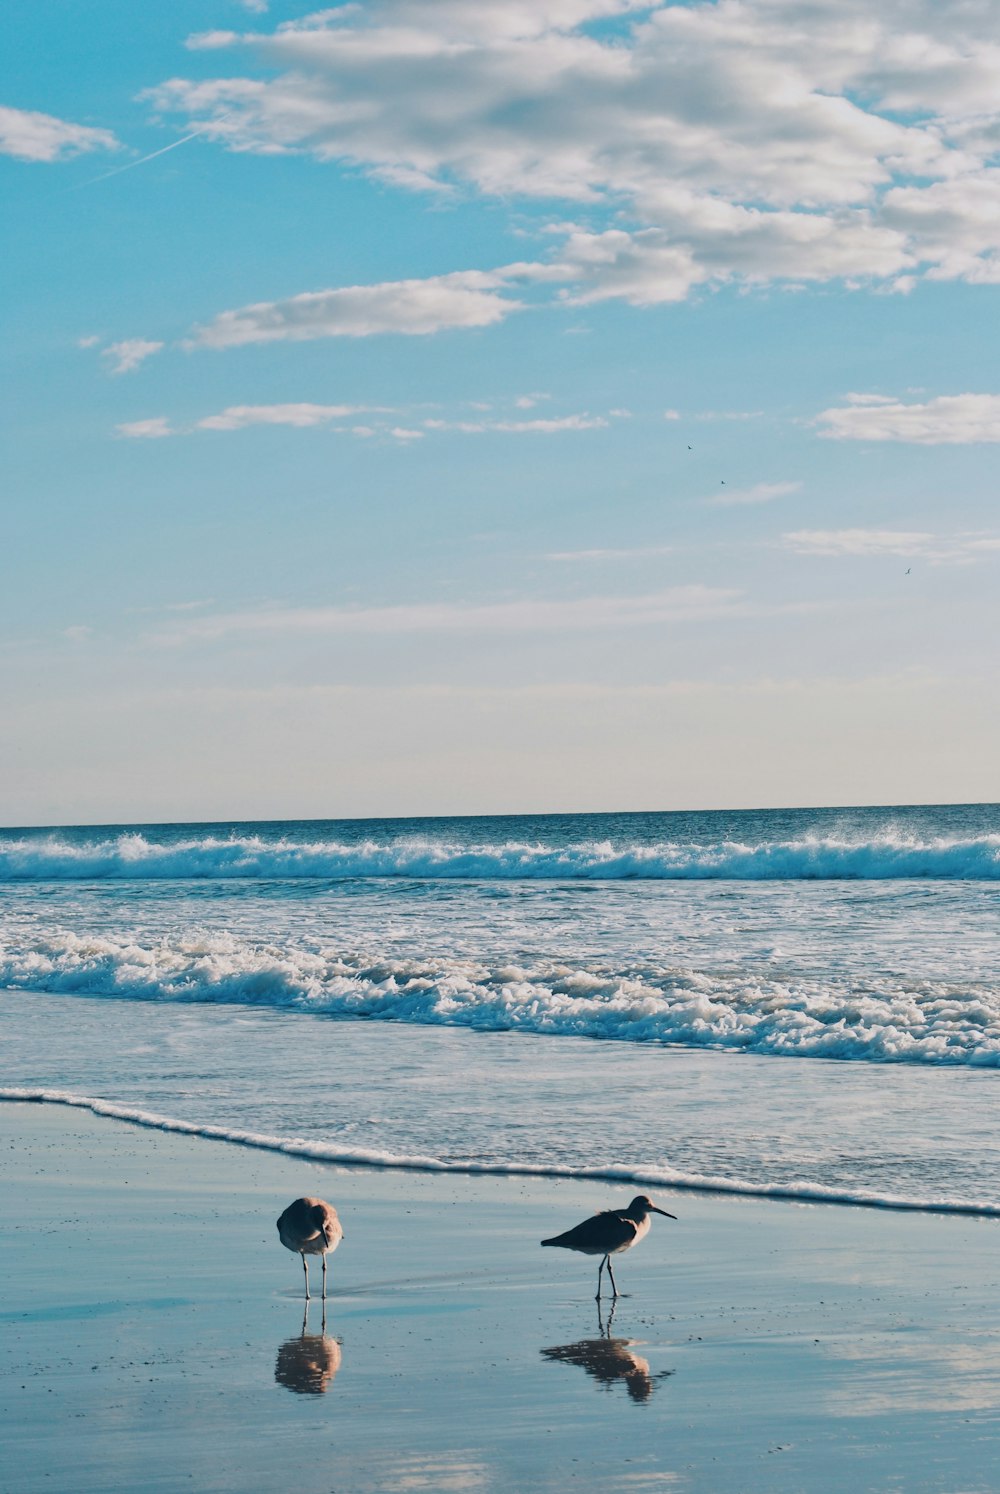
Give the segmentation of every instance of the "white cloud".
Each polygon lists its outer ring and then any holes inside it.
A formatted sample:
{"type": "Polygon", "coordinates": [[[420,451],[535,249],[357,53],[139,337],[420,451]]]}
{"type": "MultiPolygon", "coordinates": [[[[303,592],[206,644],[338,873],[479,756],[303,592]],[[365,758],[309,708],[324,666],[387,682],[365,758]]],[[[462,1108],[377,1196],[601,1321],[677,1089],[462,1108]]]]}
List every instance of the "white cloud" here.
{"type": "Polygon", "coordinates": [[[846,557],[875,558],[893,557],[919,559],[935,563],[965,563],[1000,551],[1000,537],[973,532],[944,536],[922,531],[898,531],[855,528],[839,530],[804,530],[787,533],[781,539],[785,547],[801,555],[840,558],[846,557]]]}
{"type": "Polygon", "coordinates": [[[994,443],[1000,441],[1000,395],[966,393],[952,396],[940,396],[924,402],[909,403],[880,396],[851,395],[846,405],[825,410],[817,418],[820,434],[825,437],[842,440],[889,441],[923,444],[955,444],[994,443]]]}
{"type": "Polygon", "coordinates": [[[239,34],[230,30],[216,29],[211,31],[191,34],[186,38],[185,45],[188,50],[194,51],[219,49],[239,42],[239,34]]]}
{"type": "Polygon", "coordinates": [[[116,342],[102,350],[101,356],[114,361],[114,367],[109,371],[115,376],[133,372],[147,359],[161,350],[164,346],[163,342],[137,338],[116,342]]]}
{"type": "Polygon", "coordinates": [[[802,483],[798,481],[785,481],[774,483],[759,483],[746,488],[728,487],[718,493],[705,498],[705,502],[712,506],[721,507],[764,504],[801,491],[802,483]]]}
{"type": "Polygon", "coordinates": [[[76,341],[76,346],[80,349],[89,349],[98,345],[102,339],[97,335],[80,336],[76,341]]]}
{"type": "Polygon", "coordinates": [[[522,434],[527,433],[550,434],[606,428],[610,421],[605,417],[579,413],[562,417],[538,418],[523,420],[451,421],[436,418],[424,420],[424,425],[429,430],[459,432],[469,434],[496,433],[522,434]]]}
{"type": "Polygon", "coordinates": [[[194,430],[233,431],[256,425],[275,425],[302,428],[326,425],[332,421],[348,418],[365,412],[369,407],[346,405],[329,405],[301,402],[272,405],[249,405],[231,406],[216,414],[205,417],[195,422],[194,430]]]}
{"type": "Polygon", "coordinates": [[[642,559],[661,556],[674,553],[674,546],[659,545],[630,548],[600,548],[555,552],[550,553],[544,558],[558,562],[588,562],[597,561],[642,559]]]}
{"type": "Polygon", "coordinates": [[[122,437],[132,439],[158,439],[172,436],[179,433],[171,426],[167,417],[160,416],[132,422],[123,423],[116,426],[116,434],[122,437]]]}
{"type": "Polygon", "coordinates": [[[52,162],[100,149],[115,150],[121,145],[111,131],[71,123],[43,113],[0,106],[0,153],[25,161],[52,162]]]}
{"type": "Polygon", "coordinates": [[[167,415],[119,425],[116,429],[119,435],[142,438],[187,435],[203,431],[229,433],[257,426],[286,427],[295,429],[326,428],[363,437],[382,435],[404,442],[420,440],[430,433],[480,434],[494,432],[506,434],[551,434],[606,428],[610,419],[585,413],[549,418],[535,417],[522,420],[476,420],[425,418],[420,425],[391,424],[385,419],[346,425],[362,414],[379,417],[409,415],[411,420],[416,413],[385,406],[316,403],[303,401],[269,405],[235,405],[182,425],[174,425],[167,415]]]}
{"type": "Polygon", "coordinates": [[[719,280],[878,281],[907,289],[918,274],[991,281],[1000,279],[1000,169],[993,164],[1000,134],[1000,49],[993,3],[946,8],[909,0],[873,8],[864,0],[699,0],[684,5],[626,0],[374,0],[366,6],[342,6],[246,35],[211,32],[195,42],[240,59],[233,76],[169,80],[148,95],[160,110],[181,112],[230,149],[336,160],[409,190],[476,191],[509,199],[564,199],[604,218],[604,227],[563,228],[561,264],[576,303],[622,297],[639,306],[672,302],[719,280]],[[607,33],[590,23],[618,18],[607,33]]]}
{"type": "Polygon", "coordinates": [[[197,619],[153,640],[164,644],[242,635],[349,634],[389,634],[419,632],[493,632],[574,631],[651,625],[671,622],[704,621],[733,615],[740,609],[740,592],[694,584],[645,595],[587,597],[562,600],[531,599],[492,603],[424,603],[355,608],[333,607],[275,609],[225,614],[197,619]]]}
{"type": "Polygon", "coordinates": [[[429,278],[339,288],[301,294],[281,301],[259,303],[222,313],[205,326],[194,329],[188,347],[220,348],[286,340],[297,341],[339,336],[362,337],[385,333],[425,335],[447,329],[483,327],[497,323],[519,307],[519,303],[500,294],[506,282],[505,272],[462,271],[429,278]]]}

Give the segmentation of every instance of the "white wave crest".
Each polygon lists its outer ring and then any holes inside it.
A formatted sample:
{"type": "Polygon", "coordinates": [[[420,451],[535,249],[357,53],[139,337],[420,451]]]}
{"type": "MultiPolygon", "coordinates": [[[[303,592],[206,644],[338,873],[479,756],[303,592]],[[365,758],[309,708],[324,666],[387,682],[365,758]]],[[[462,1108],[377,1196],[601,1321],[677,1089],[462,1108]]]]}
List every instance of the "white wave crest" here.
{"type": "Polygon", "coordinates": [[[22,947],[0,942],[0,985],[20,990],[158,1001],[248,1004],[342,1017],[745,1051],[767,1055],[1000,1067],[1000,993],[988,986],[871,974],[861,988],[850,979],[747,971],[707,971],[654,964],[582,968],[542,958],[523,965],[486,963],[457,957],[377,959],[320,944],[258,945],[231,935],[165,936],[157,941],[59,931],[45,936],[35,933],[22,947]]]}
{"type": "Polygon", "coordinates": [[[98,1098],[55,1089],[0,1086],[0,1102],[52,1104],[87,1109],[95,1115],[150,1129],[197,1137],[342,1166],[468,1175],[525,1176],[667,1187],[679,1191],[715,1193],[791,1201],[855,1206],[898,1211],[1000,1217],[1000,1204],[988,1200],[922,1199],[864,1189],[840,1190],[805,1181],[782,1184],[751,1183],[735,1179],[689,1173],[668,1168],[578,1167],[512,1162],[451,1161],[428,1156],[395,1154],[383,1151],[343,1148],[320,1141],[266,1135],[246,1130],[180,1120],[98,1098]]]}
{"type": "Polygon", "coordinates": [[[604,840],[565,846],[513,842],[476,844],[412,838],[362,842],[271,840],[256,836],[226,838],[207,836],[161,844],[135,832],[97,841],[28,837],[0,839],[0,882],[165,879],[268,879],[313,878],[332,880],[377,878],[497,880],[599,880],[960,879],[1000,880],[1000,836],[918,838],[888,831],[872,838],[855,840],[814,834],[787,841],[637,844],[622,846],[604,840]]]}

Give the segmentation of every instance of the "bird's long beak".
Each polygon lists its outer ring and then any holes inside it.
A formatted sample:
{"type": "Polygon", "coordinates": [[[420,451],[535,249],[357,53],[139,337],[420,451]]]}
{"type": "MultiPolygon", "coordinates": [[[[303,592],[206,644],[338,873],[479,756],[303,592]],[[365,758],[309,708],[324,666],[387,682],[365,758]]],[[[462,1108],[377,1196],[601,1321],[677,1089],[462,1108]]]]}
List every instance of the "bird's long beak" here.
{"type": "Polygon", "coordinates": [[[652,1206],[650,1211],[672,1219],[676,1221],[677,1217],[655,1206],[652,1206]]]}

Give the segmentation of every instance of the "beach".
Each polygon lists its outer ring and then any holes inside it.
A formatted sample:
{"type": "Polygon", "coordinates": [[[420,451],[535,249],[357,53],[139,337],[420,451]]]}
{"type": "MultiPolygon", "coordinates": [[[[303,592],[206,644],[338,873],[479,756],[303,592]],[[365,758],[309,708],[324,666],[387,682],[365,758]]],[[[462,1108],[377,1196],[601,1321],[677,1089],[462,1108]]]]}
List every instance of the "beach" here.
{"type": "Polygon", "coordinates": [[[373,1494],[385,1491],[688,1490],[695,1494],[808,1494],[829,1490],[975,1494],[1000,1488],[1000,1327],[997,1323],[1000,1153],[994,1101],[1000,1042],[996,917],[1000,896],[1000,806],[103,827],[0,834],[0,1273],[2,1493],[142,1494],[180,1490],[373,1494]],[[641,1193],[671,1212],[614,1265],[621,1298],[595,1304],[598,1260],[539,1243],[641,1193]],[[299,1195],[327,1198],[343,1221],[324,1326],[318,1262],[305,1324],[301,1262],[278,1243],[276,1217],[299,1195]]]}
{"type": "Polygon", "coordinates": [[[20,1494],[50,1489],[268,1490],[285,1481],[300,1491],[591,1489],[987,1491],[995,1488],[1000,1441],[1000,1327],[996,1326],[997,1221],[671,1192],[656,1195],[679,1221],[657,1219],[641,1247],[617,1260],[620,1297],[611,1321],[593,1300],[596,1261],[539,1247],[539,1240],[602,1207],[627,1202],[628,1189],[593,1182],[346,1168],[145,1128],[55,1105],[2,1105],[0,1247],[5,1288],[1,1408],[5,1490],[20,1494]],[[327,1197],[339,1209],[346,1237],[332,1260],[324,1342],[319,1296],[312,1300],[304,1339],[301,1266],[278,1242],[273,1220],[301,1192],[327,1197]]]}

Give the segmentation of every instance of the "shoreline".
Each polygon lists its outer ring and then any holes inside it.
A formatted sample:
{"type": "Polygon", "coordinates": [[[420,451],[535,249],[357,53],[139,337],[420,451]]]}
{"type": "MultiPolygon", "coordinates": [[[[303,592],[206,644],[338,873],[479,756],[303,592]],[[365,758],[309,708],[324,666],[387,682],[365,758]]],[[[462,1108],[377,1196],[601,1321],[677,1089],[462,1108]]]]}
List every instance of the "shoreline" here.
{"type": "Polygon", "coordinates": [[[1000,1330],[994,1328],[996,1225],[994,1221],[657,1191],[680,1222],[658,1220],[639,1248],[615,1261],[621,1297],[610,1325],[593,1300],[597,1261],[539,1247],[540,1239],[628,1196],[628,1187],[570,1180],[351,1169],[103,1119],[78,1109],[9,1102],[0,1105],[6,1146],[0,1152],[0,1262],[6,1282],[0,1408],[10,1494],[201,1489],[258,1492],[290,1476],[303,1494],[368,1494],[377,1490],[670,1489],[741,1494],[901,1487],[940,1494],[993,1488],[1000,1449],[1000,1330]],[[327,1197],[340,1211],[346,1239],[332,1259],[326,1331],[316,1297],[302,1338],[301,1267],[278,1243],[273,1220],[291,1197],[307,1192],[327,1197]]]}
{"type": "Polygon", "coordinates": [[[913,1200],[897,1196],[826,1188],[817,1184],[760,1184],[713,1177],[698,1178],[672,1169],[608,1167],[562,1167],[546,1164],[445,1161],[440,1158],[345,1150],[324,1142],[269,1135],[169,1117],[143,1109],[69,1091],[27,1086],[0,1086],[0,1104],[52,1105],[90,1112],[94,1116],[149,1130],[181,1135],[347,1169],[475,1177],[522,1178],[616,1185],[623,1188],[649,1186],[689,1194],[877,1210],[887,1212],[953,1216],[980,1219],[1000,1219],[1000,1203],[954,1200],[913,1200]]]}

